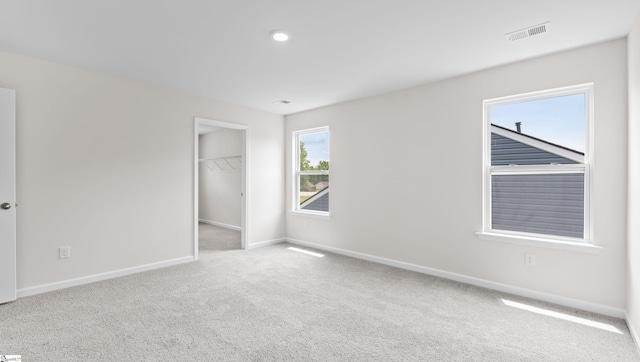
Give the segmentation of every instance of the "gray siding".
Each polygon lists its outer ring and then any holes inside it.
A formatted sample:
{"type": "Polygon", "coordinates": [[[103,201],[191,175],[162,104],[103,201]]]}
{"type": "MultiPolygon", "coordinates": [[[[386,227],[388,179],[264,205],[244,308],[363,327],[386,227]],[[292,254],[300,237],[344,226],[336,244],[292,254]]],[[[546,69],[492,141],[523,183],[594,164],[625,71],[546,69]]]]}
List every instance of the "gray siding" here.
{"type": "Polygon", "coordinates": [[[577,162],[568,159],[513,140],[493,133],[491,135],[491,151],[492,165],[496,166],[513,164],[522,165],[536,165],[556,163],[561,164],[572,164],[577,162]]]}
{"type": "Polygon", "coordinates": [[[320,197],[310,199],[306,201],[301,205],[301,209],[306,210],[320,211],[329,212],[329,192],[328,192],[320,197]]]}
{"type": "Polygon", "coordinates": [[[496,229],[583,238],[584,220],[584,174],[574,174],[518,175],[492,175],[492,228],[496,229]]]}

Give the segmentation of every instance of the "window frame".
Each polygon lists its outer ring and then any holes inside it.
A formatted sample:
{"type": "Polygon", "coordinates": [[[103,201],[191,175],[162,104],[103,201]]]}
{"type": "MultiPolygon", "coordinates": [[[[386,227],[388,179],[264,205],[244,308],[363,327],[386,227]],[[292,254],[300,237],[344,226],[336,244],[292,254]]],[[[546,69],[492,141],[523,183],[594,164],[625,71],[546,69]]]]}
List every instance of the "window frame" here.
{"type": "Polygon", "coordinates": [[[311,216],[323,218],[330,218],[331,204],[329,200],[329,211],[308,210],[300,208],[300,178],[304,175],[326,175],[330,177],[331,161],[329,156],[329,170],[300,170],[300,151],[299,147],[300,143],[300,136],[309,134],[327,132],[328,134],[328,152],[331,156],[330,143],[331,136],[329,126],[321,126],[323,127],[318,127],[294,131],[292,133],[292,149],[293,155],[292,159],[293,163],[293,178],[292,183],[293,187],[292,192],[292,205],[291,212],[311,216]]]}
{"type": "Polygon", "coordinates": [[[597,253],[600,248],[593,242],[593,216],[591,199],[593,180],[593,138],[594,106],[594,83],[577,85],[483,100],[483,194],[482,231],[477,233],[478,238],[488,240],[507,242],[532,246],[543,247],[592,253],[597,253]],[[491,119],[490,110],[491,106],[510,104],[571,95],[576,94],[585,94],[585,139],[584,162],[576,164],[522,165],[521,166],[503,165],[492,166],[491,161],[491,119]],[[499,175],[552,174],[553,173],[584,173],[584,230],[582,238],[504,230],[492,229],[492,175],[499,175]]]}

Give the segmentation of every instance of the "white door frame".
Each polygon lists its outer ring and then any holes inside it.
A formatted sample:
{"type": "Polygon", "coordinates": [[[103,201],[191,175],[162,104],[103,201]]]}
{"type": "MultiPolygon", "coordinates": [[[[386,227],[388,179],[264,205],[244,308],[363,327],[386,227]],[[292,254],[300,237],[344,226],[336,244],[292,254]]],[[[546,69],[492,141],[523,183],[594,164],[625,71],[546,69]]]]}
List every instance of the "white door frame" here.
{"type": "Polygon", "coordinates": [[[242,131],[242,154],[241,171],[242,175],[241,196],[241,249],[248,249],[248,207],[250,195],[248,188],[249,172],[249,127],[245,125],[212,120],[198,117],[194,117],[194,193],[193,197],[194,211],[194,254],[195,260],[198,260],[199,252],[199,233],[198,229],[199,219],[199,129],[203,126],[210,126],[238,130],[242,131]]]}
{"type": "Polygon", "coordinates": [[[17,287],[16,276],[16,163],[15,158],[16,152],[15,129],[16,125],[15,118],[15,90],[0,87],[0,205],[0,304],[15,300],[17,287]]]}

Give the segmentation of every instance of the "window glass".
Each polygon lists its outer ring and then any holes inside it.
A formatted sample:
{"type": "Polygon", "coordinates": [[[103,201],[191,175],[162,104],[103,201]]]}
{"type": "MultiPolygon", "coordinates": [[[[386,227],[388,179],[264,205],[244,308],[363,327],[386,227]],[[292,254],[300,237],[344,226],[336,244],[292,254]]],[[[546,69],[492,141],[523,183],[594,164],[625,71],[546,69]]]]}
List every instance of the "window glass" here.
{"type": "Polygon", "coordinates": [[[485,230],[519,234],[523,233],[547,236],[555,238],[587,239],[588,223],[587,211],[589,194],[588,183],[589,170],[587,154],[588,104],[591,85],[587,85],[506,98],[485,101],[486,126],[490,131],[487,141],[488,152],[485,164],[488,173],[485,185],[485,213],[485,230]]]}
{"type": "Polygon", "coordinates": [[[553,174],[492,175],[492,229],[505,230],[580,238],[584,237],[584,175],[581,173],[553,174]]]}
{"type": "Polygon", "coordinates": [[[296,196],[296,209],[315,212],[329,212],[329,167],[330,163],[329,150],[329,132],[325,127],[317,131],[300,131],[296,136],[298,159],[297,182],[298,186],[296,196]]]}
{"type": "Polygon", "coordinates": [[[585,93],[575,94],[495,105],[490,106],[489,111],[491,124],[505,129],[515,133],[522,134],[535,139],[584,154],[585,150],[585,93]]]}

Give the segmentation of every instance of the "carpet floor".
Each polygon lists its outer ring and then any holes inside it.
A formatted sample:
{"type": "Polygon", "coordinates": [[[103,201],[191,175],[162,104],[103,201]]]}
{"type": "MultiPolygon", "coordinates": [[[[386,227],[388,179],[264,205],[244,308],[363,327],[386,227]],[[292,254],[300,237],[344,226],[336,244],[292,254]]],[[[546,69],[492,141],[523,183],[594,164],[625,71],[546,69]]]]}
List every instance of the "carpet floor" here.
{"type": "Polygon", "coordinates": [[[200,261],[24,298],[0,306],[0,354],[20,354],[24,361],[339,361],[640,361],[640,357],[624,321],[497,292],[391,267],[323,252],[324,258],[289,250],[292,245],[284,243],[246,251],[239,250],[239,232],[230,233],[216,244],[216,231],[206,226],[201,239],[200,261]],[[554,312],[553,317],[536,313],[544,310],[554,312]],[[530,306],[527,310],[513,306],[530,306]]]}
{"type": "Polygon", "coordinates": [[[199,251],[218,250],[237,250],[241,248],[241,239],[240,231],[233,230],[208,224],[200,223],[199,226],[199,251]]]}

